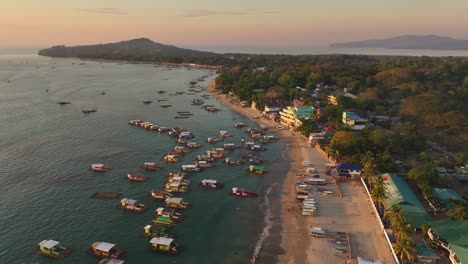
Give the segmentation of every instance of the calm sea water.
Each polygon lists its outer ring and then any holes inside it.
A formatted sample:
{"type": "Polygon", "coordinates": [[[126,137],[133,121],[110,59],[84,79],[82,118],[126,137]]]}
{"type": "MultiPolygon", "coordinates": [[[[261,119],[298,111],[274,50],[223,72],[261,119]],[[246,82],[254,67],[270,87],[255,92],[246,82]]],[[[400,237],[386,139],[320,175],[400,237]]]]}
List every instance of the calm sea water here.
{"type": "MultiPolygon", "coordinates": [[[[287,168],[281,159],[281,144],[268,145],[269,150],[261,155],[272,162],[267,168],[272,172],[264,176],[252,176],[243,172],[244,167],[227,167],[219,162],[216,167],[192,176],[191,192],[180,195],[194,206],[183,212],[188,218],[176,226],[177,240],[186,249],[182,255],[175,257],[150,252],[147,248],[148,241],[140,235],[145,225],[151,223],[153,211],[160,203],[148,198],[150,190],[163,187],[166,179],[163,175],[170,170],[176,170],[183,164],[190,164],[198,153],[214,147],[206,143],[207,136],[215,136],[220,129],[229,131],[235,136],[223,142],[238,143],[245,133],[232,127],[233,122],[243,122],[253,127],[254,123],[232,112],[212,99],[205,101],[223,110],[217,113],[209,113],[196,106],[189,105],[194,95],[171,96],[156,94],[159,89],[170,93],[187,90],[191,80],[206,75],[215,76],[213,72],[206,70],[170,69],[148,65],[136,65],[112,63],[86,62],[73,59],[55,59],[26,54],[22,55],[0,55],[0,225],[0,263],[97,263],[99,259],[86,255],[85,250],[95,241],[112,242],[129,252],[126,263],[248,263],[264,224],[265,199],[236,199],[227,194],[231,186],[244,187],[264,194],[276,182],[281,183],[287,168]],[[165,169],[157,172],[145,172],[140,167],[144,161],[154,161],[161,163],[162,154],[176,146],[174,139],[127,125],[129,119],[142,119],[169,127],[182,126],[191,130],[196,136],[195,140],[205,146],[185,157],[181,163],[165,165],[165,169]],[[96,191],[122,192],[124,197],[139,199],[143,203],[152,205],[150,210],[140,215],[115,208],[119,200],[96,200],[88,197],[96,191]],[[32,253],[33,248],[43,239],[55,239],[74,249],[71,255],[59,262],[32,253]],[[225,189],[220,191],[200,190],[196,184],[203,178],[215,178],[225,183],[225,189]],[[131,183],[124,179],[129,171],[151,176],[145,183],[131,183]],[[112,171],[102,174],[92,172],[87,169],[93,163],[105,163],[113,167],[112,171]],[[174,119],[177,111],[190,111],[195,114],[190,119],[174,119]],[[173,106],[167,109],[160,108],[157,99],[168,99],[173,106]],[[88,107],[97,108],[97,113],[85,115],[80,110],[88,107]],[[56,104],[59,100],[72,101],[70,105],[61,106],[56,104]],[[153,104],[143,105],[142,100],[155,100],[153,104]]],[[[238,159],[239,150],[231,155],[238,159]]],[[[200,85],[206,86],[208,79],[200,85]]]]}

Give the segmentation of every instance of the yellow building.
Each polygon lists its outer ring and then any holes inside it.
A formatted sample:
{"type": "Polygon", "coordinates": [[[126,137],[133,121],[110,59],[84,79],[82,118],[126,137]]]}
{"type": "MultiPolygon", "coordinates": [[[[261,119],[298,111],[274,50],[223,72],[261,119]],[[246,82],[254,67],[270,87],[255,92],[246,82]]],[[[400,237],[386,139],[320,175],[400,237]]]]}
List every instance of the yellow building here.
{"type": "Polygon", "coordinates": [[[288,106],[281,111],[279,112],[280,116],[280,123],[286,126],[295,128],[301,126],[302,124],[301,120],[312,119],[314,119],[314,108],[311,106],[288,106]]]}

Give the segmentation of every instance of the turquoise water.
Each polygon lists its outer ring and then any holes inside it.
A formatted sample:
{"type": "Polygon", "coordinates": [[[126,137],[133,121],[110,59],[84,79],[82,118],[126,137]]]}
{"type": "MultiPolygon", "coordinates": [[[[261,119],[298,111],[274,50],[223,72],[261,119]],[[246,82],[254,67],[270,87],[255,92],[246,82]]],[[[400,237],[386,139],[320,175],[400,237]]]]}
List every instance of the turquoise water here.
{"type": "MultiPolygon", "coordinates": [[[[99,259],[86,255],[85,251],[95,241],[111,242],[128,251],[127,263],[248,263],[263,226],[264,199],[237,199],[228,195],[230,187],[243,187],[264,194],[271,185],[281,181],[287,168],[281,160],[281,144],[270,144],[262,156],[273,163],[267,167],[271,173],[263,176],[254,176],[243,172],[244,167],[226,167],[219,161],[216,168],[206,170],[191,177],[191,192],[179,195],[192,204],[192,208],[181,212],[188,217],[176,226],[176,239],[185,249],[182,255],[174,257],[153,253],[147,249],[148,241],[140,236],[144,225],[151,223],[153,210],[161,203],[148,198],[149,190],[162,188],[167,178],[163,176],[168,170],[176,170],[183,164],[191,164],[196,155],[215,146],[206,143],[206,138],[217,134],[219,130],[227,130],[235,136],[221,143],[236,143],[247,134],[232,127],[234,122],[245,122],[253,128],[254,124],[211,99],[205,101],[223,110],[217,113],[209,113],[197,106],[190,106],[191,100],[200,96],[186,95],[171,96],[157,94],[157,90],[176,91],[187,91],[189,81],[205,75],[211,75],[201,85],[205,87],[209,79],[215,77],[214,72],[207,70],[170,69],[148,65],[136,65],[112,63],[84,62],[73,59],[56,59],[27,55],[0,55],[0,224],[0,263],[97,263],[99,259]],[[127,125],[132,118],[151,121],[162,126],[173,127],[180,125],[191,130],[196,136],[195,141],[205,146],[186,156],[181,163],[164,164],[165,170],[154,172],[143,171],[140,167],[145,161],[155,161],[160,165],[162,154],[176,146],[175,139],[127,125]],[[116,208],[118,200],[96,200],[88,197],[96,191],[122,192],[124,197],[137,199],[152,206],[146,213],[140,214],[122,211],[116,208]],[[57,261],[33,254],[32,250],[42,239],[54,239],[75,250],[63,260],[57,261]],[[204,178],[213,178],[225,183],[225,189],[218,191],[200,190],[196,184],[204,178]],[[151,176],[145,183],[130,183],[124,178],[129,171],[151,176]],[[88,170],[91,163],[106,163],[114,169],[104,174],[94,173],[88,170]],[[190,119],[174,119],[177,111],[190,111],[195,114],[190,119]],[[168,99],[172,107],[166,109],[160,108],[156,99],[168,99]],[[98,109],[97,113],[85,115],[80,110],[90,107],[98,109]],[[59,100],[72,101],[70,105],[60,106],[56,104],[59,100]],[[144,105],[142,100],[155,100],[154,104],[144,105]]],[[[237,150],[231,156],[237,159],[241,151],[237,150]]]]}

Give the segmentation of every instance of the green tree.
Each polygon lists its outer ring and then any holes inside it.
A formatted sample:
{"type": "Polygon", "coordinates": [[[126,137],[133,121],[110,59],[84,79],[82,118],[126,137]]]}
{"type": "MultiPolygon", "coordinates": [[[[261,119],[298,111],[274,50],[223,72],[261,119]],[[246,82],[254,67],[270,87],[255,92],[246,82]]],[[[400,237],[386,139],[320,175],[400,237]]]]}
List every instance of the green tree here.
{"type": "Polygon", "coordinates": [[[362,171],[361,176],[369,185],[371,187],[375,177],[378,177],[379,172],[377,171],[377,167],[374,156],[373,156],[372,152],[368,151],[363,156],[361,160],[362,167],[362,171]]]}
{"type": "Polygon", "coordinates": [[[377,205],[377,206],[379,213],[381,213],[385,210],[386,206],[386,204],[387,192],[386,187],[383,176],[378,176],[373,179],[373,187],[371,191],[371,196],[373,200],[377,205]]]}
{"type": "Polygon", "coordinates": [[[299,133],[307,137],[312,133],[319,132],[320,130],[317,125],[316,121],[312,119],[308,119],[304,120],[301,120],[302,124],[298,129],[299,133]]]}
{"type": "Polygon", "coordinates": [[[412,180],[418,184],[426,184],[430,186],[433,186],[439,182],[439,175],[437,170],[435,166],[431,164],[421,164],[411,169],[408,173],[408,179],[412,180]]]}
{"type": "Polygon", "coordinates": [[[461,221],[468,219],[468,205],[463,203],[456,203],[455,206],[446,213],[447,216],[454,220],[461,221]]]}
{"type": "Polygon", "coordinates": [[[415,259],[416,251],[415,245],[413,240],[409,239],[401,239],[392,244],[393,247],[397,256],[398,256],[401,261],[406,261],[404,260],[412,261],[415,259]]]}

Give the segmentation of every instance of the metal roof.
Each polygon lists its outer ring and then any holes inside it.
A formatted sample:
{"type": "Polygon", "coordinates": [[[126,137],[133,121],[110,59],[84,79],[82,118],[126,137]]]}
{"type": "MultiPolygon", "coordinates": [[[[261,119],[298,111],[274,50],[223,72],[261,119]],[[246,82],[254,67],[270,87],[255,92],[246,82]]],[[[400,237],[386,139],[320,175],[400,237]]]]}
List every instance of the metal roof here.
{"type": "Polygon", "coordinates": [[[99,242],[99,243],[96,247],[95,249],[100,251],[107,252],[108,252],[116,245],[111,243],[105,242],[99,242]]]}
{"type": "Polygon", "coordinates": [[[171,238],[159,237],[155,237],[151,239],[150,242],[152,244],[164,245],[168,246],[175,240],[171,238]]]}
{"type": "Polygon", "coordinates": [[[387,208],[390,208],[398,203],[402,207],[405,213],[414,213],[427,214],[425,209],[403,178],[387,173],[382,175],[384,179],[386,185],[387,193],[386,204],[387,202],[387,208]]]}
{"type": "Polygon", "coordinates": [[[450,245],[450,246],[455,252],[459,260],[463,263],[468,263],[468,232],[460,232],[464,230],[468,230],[468,221],[458,221],[449,220],[441,222],[434,222],[428,223],[431,227],[436,235],[445,239],[450,245]]]}
{"type": "Polygon", "coordinates": [[[40,242],[39,245],[45,248],[49,249],[54,247],[58,245],[59,243],[60,245],[60,242],[53,240],[44,240],[40,242]]]}

